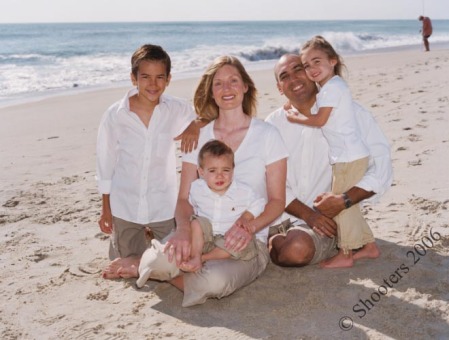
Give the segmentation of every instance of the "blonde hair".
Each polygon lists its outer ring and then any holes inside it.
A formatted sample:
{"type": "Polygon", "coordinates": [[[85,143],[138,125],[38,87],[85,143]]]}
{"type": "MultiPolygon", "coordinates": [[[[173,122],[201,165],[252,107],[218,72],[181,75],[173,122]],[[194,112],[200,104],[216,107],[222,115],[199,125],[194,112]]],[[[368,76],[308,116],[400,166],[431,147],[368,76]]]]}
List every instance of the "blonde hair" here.
{"type": "Polygon", "coordinates": [[[212,95],[212,88],[213,80],[218,70],[225,65],[231,65],[237,69],[245,85],[247,85],[248,89],[244,96],[242,106],[244,113],[250,116],[254,116],[256,113],[257,99],[257,91],[253,81],[241,63],[236,57],[230,56],[222,56],[217,58],[210,64],[201,78],[194,95],[194,106],[198,116],[209,120],[213,120],[217,118],[219,114],[219,109],[212,95]]]}
{"type": "Polygon", "coordinates": [[[346,67],[343,62],[342,58],[335,50],[332,46],[324,37],[317,35],[303,44],[301,48],[300,56],[306,49],[318,49],[325,53],[329,57],[327,58],[333,59],[337,61],[336,65],[334,67],[334,73],[342,78],[343,69],[346,67]]]}

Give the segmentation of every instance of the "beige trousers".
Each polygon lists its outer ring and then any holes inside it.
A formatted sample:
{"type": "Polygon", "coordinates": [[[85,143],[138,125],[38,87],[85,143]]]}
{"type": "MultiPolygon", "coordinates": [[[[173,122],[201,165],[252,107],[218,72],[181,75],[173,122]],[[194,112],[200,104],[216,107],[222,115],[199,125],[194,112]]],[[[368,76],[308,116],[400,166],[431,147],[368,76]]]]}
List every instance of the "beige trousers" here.
{"type": "MultiPolygon", "coordinates": [[[[359,248],[370,242],[374,242],[374,237],[372,232],[362,214],[359,204],[355,204],[348,209],[345,209],[338,215],[334,219],[338,227],[338,247],[346,253],[350,250],[359,248]]],[[[333,173],[332,192],[335,194],[342,194],[358,183],[363,178],[368,166],[368,156],[361,159],[346,163],[337,163],[333,165],[333,173]]]]}

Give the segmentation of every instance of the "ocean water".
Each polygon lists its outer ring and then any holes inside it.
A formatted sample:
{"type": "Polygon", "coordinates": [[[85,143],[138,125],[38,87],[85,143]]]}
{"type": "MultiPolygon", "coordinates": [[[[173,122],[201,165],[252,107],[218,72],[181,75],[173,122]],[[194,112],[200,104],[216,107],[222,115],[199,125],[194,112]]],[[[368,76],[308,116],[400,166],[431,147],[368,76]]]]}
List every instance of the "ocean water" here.
{"type": "MultiPolygon", "coordinates": [[[[392,21],[298,21],[240,22],[181,22],[159,23],[97,23],[43,24],[0,24],[0,104],[39,95],[50,95],[62,92],[125,85],[129,84],[130,58],[134,50],[142,44],[150,43],[162,45],[171,56],[174,78],[200,74],[215,57],[225,54],[237,55],[248,68],[274,63],[283,53],[298,52],[301,43],[318,34],[325,36],[342,56],[358,53],[372,53],[388,49],[421,48],[420,23],[417,19],[392,21]]],[[[449,20],[433,20],[434,33],[430,39],[431,47],[439,44],[449,46],[449,20]]]]}

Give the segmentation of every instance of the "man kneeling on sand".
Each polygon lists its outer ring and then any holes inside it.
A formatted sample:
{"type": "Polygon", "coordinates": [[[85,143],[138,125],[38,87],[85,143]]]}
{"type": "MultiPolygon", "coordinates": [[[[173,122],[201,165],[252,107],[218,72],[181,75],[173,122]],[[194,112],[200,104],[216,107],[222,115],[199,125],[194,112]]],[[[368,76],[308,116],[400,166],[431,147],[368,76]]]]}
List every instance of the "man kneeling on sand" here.
{"type": "MultiPolygon", "coordinates": [[[[360,182],[342,195],[331,194],[332,169],[328,159],[328,144],[320,129],[289,122],[287,118],[288,112],[293,108],[306,116],[317,112],[316,101],[317,87],[306,75],[299,55],[288,54],[281,57],[275,67],[275,76],[280,93],[286,96],[289,102],[269,115],[266,120],[278,128],[289,151],[287,182],[287,204],[281,225],[270,228],[269,250],[272,261],[281,266],[304,266],[310,264],[316,264],[337,254],[336,225],[332,218],[348,207],[367,199],[376,200],[392,185],[392,168],[389,143],[371,114],[354,102],[359,127],[370,152],[369,165],[367,172],[360,182]]],[[[377,247],[373,249],[366,249],[354,253],[353,261],[365,258],[377,258],[380,253],[377,247]]]]}

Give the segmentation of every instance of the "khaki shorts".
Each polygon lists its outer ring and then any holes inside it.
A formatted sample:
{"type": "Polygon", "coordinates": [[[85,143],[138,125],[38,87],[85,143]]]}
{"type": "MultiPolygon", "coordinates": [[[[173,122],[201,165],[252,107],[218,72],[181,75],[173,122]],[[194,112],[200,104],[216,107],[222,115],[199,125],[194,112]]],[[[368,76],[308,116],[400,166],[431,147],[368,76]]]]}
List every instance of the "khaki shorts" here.
{"type": "Polygon", "coordinates": [[[309,264],[310,265],[316,264],[331,257],[335,256],[338,252],[336,248],[337,244],[337,237],[331,238],[326,236],[322,236],[313,231],[307,224],[302,224],[297,226],[292,223],[289,218],[280,224],[270,227],[270,234],[279,231],[285,235],[289,232],[293,230],[298,230],[302,231],[306,233],[312,238],[315,248],[315,252],[313,257],[309,264]]]}
{"type": "Polygon", "coordinates": [[[139,224],[131,222],[115,217],[113,217],[113,232],[110,238],[109,257],[112,260],[116,258],[124,258],[132,256],[141,256],[145,251],[149,245],[151,240],[146,235],[148,227],[152,232],[155,239],[161,240],[169,234],[175,227],[175,220],[172,219],[164,221],[145,224],[139,224]]]}
{"type": "Polygon", "coordinates": [[[257,249],[254,236],[249,243],[246,248],[241,251],[237,252],[230,250],[225,247],[225,239],[223,235],[213,235],[213,231],[211,222],[207,218],[195,215],[192,214],[191,221],[196,220],[199,224],[203,233],[204,243],[202,252],[203,254],[208,253],[216,247],[220,248],[227,252],[231,255],[233,259],[247,261],[252,259],[257,256],[257,249]]]}

